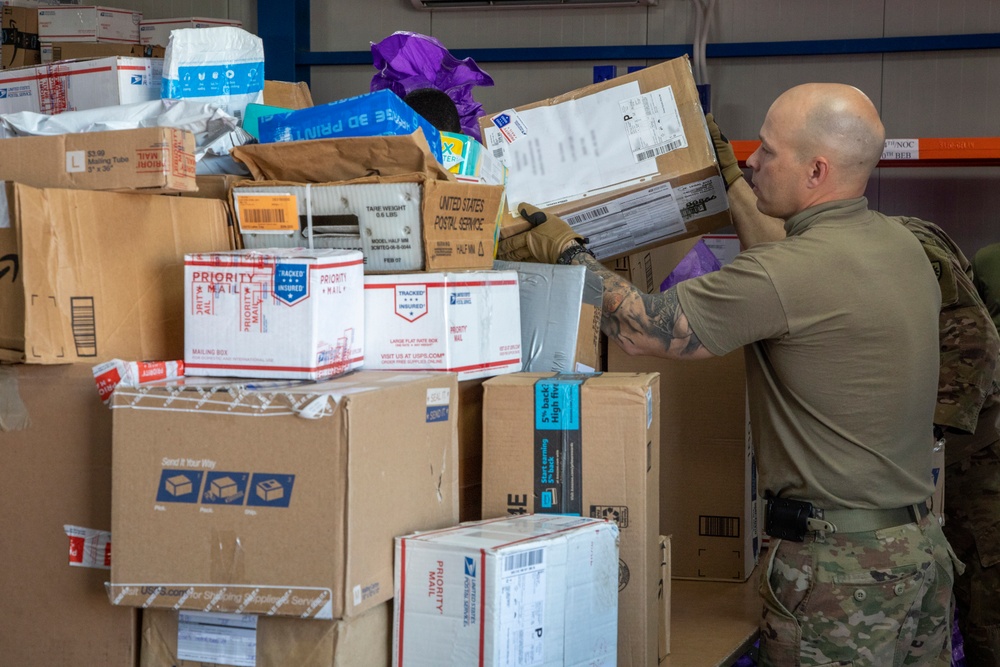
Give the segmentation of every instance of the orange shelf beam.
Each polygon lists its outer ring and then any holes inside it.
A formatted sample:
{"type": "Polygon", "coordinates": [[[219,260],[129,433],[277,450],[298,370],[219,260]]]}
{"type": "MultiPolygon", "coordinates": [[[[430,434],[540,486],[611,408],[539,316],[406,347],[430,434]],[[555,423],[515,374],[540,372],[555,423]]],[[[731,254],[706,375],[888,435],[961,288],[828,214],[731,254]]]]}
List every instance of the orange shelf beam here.
{"type": "MultiPolygon", "coordinates": [[[[971,138],[938,138],[888,139],[879,167],[977,166],[1000,166],[1000,137],[973,137],[971,138]]],[[[760,142],[755,140],[733,140],[732,144],[737,158],[741,166],[745,166],[745,161],[757,148],[760,142]]]]}

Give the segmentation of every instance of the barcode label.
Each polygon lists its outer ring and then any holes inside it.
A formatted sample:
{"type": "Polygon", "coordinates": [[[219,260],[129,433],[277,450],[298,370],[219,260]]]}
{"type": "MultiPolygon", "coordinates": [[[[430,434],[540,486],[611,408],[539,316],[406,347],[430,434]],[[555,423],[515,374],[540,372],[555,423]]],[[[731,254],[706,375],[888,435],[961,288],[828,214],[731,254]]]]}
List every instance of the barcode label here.
{"type": "Polygon", "coordinates": [[[566,222],[571,225],[583,222],[587,222],[610,214],[610,209],[606,206],[602,206],[575,214],[571,216],[566,217],[566,222]]]}
{"type": "Polygon", "coordinates": [[[252,223],[266,223],[285,222],[284,210],[258,209],[245,209],[244,214],[247,222],[252,223]]]}
{"type": "Polygon", "coordinates": [[[677,149],[685,145],[685,142],[681,140],[677,140],[672,142],[656,147],[646,151],[639,152],[635,156],[637,162],[641,162],[664,154],[677,149]]]}
{"type": "Polygon", "coordinates": [[[78,357],[97,357],[96,324],[94,297],[71,297],[70,301],[71,313],[71,328],[78,357]]]}
{"type": "Polygon", "coordinates": [[[534,550],[512,554],[504,557],[503,570],[505,575],[517,570],[522,570],[542,565],[544,557],[544,549],[536,549],[534,550]]]}
{"type": "Polygon", "coordinates": [[[740,537],[740,519],[735,517],[700,515],[699,520],[699,535],[711,537],[740,537]]]}

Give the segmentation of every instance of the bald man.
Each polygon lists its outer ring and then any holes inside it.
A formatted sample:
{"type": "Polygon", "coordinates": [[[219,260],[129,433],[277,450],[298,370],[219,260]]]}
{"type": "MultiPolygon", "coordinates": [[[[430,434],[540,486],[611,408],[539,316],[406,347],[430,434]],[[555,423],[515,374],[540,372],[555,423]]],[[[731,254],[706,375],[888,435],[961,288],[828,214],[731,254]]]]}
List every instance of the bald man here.
{"type": "Polygon", "coordinates": [[[955,560],[937,522],[928,513],[931,480],[931,437],[938,376],[937,352],[940,293],[933,272],[916,238],[900,225],[867,208],[864,187],[881,154],[885,133],[875,107],[860,90],[839,84],[808,84],[785,91],[770,107],[760,132],[761,146],[747,162],[753,170],[752,187],[730,169],[725,170],[735,224],[749,247],[724,269],[683,282],[659,295],[645,295],[596,261],[567,223],[525,204],[521,213],[537,226],[500,244],[504,259],[582,264],[605,279],[602,330],[628,353],[700,360],[744,348],[752,427],[762,489],[767,497],[766,530],[774,538],[761,578],[762,612],[760,658],[761,665],[949,665],[951,597],[955,560]]]}

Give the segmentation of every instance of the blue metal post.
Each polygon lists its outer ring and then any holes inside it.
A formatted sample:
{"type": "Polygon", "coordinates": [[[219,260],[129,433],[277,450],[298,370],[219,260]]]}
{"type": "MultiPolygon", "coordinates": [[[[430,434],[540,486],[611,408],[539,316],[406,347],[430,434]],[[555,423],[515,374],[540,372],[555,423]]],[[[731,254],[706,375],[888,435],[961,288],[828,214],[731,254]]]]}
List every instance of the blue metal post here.
{"type": "Polygon", "coordinates": [[[263,41],[265,53],[265,75],[269,80],[310,82],[310,65],[301,62],[301,54],[310,52],[310,0],[257,0],[257,14],[258,34],[263,41]]]}

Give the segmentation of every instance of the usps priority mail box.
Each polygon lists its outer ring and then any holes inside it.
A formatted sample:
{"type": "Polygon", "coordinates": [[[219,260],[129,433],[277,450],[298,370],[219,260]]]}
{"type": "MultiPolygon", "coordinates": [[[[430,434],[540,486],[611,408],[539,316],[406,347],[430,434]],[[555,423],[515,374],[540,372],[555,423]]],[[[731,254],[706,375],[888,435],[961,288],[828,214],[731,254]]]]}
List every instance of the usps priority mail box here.
{"type": "Polygon", "coordinates": [[[410,667],[534,665],[548,667],[609,667],[616,664],[618,585],[618,526],[611,522],[584,517],[548,515],[525,515],[475,523],[396,539],[393,667],[410,667]]]}
{"type": "Polygon", "coordinates": [[[39,39],[44,42],[67,41],[129,43],[139,43],[139,26],[142,19],[142,12],[101,6],[55,5],[38,9],[39,39]]]}
{"type": "Polygon", "coordinates": [[[372,275],[365,276],[365,294],[366,368],[377,370],[426,370],[454,372],[463,380],[517,372],[521,367],[521,335],[518,275],[515,271],[472,271],[466,272],[372,275]]]}
{"type": "Polygon", "coordinates": [[[185,366],[188,375],[305,379],[327,379],[359,367],[364,361],[363,262],[360,251],[328,249],[323,250],[275,249],[268,251],[239,251],[185,255],[185,366]]]}

